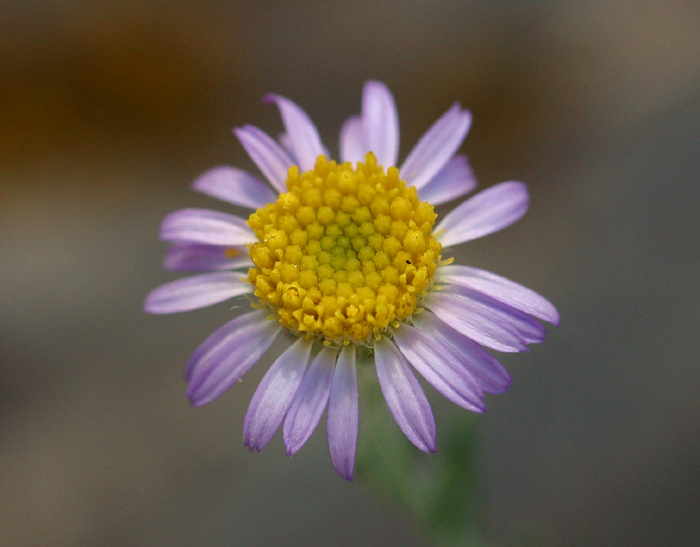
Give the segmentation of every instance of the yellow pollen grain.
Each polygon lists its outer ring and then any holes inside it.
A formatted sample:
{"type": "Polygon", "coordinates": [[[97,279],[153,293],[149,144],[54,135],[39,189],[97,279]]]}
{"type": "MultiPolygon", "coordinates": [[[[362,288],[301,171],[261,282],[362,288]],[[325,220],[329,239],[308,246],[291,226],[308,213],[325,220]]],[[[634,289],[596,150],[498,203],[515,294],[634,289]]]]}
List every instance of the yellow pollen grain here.
{"type": "Polygon", "coordinates": [[[248,224],[259,239],[248,250],[255,266],[249,270],[249,278],[261,303],[274,311],[278,320],[293,333],[322,338],[325,343],[342,344],[357,343],[371,345],[388,328],[397,326],[416,312],[416,305],[429,289],[440,258],[441,246],[432,235],[436,215],[431,204],[419,201],[416,189],[405,185],[394,166],[384,171],[372,153],[367,153],[364,163],[358,162],[355,169],[350,163],[338,164],[319,155],[313,170],[300,173],[296,165],[288,170],[287,192],[249,216],[248,224]]]}
{"type": "Polygon", "coordinates": [[[224,253],[227,258],[234,258],[240,255],[241,253],[238,249],[234,248],[227,248],[224,253]]]}

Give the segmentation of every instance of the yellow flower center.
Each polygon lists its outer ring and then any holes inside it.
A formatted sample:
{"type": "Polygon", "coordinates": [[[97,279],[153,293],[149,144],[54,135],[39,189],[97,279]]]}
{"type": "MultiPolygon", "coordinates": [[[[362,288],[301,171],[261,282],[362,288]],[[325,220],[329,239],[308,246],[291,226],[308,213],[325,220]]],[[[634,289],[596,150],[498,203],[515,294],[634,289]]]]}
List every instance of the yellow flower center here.
{"type": "Polygon", "coordinates": [[[250,246],[250,256],[256,267],[249,269],[249,280],[255,287],[255,296],[276,312],[280,322],[292,332],[316,335],[332,343],[357,343],[371,345],[384,329],[410,317],[429,288],[442,247],[431,235],[436,215],[431,204],[419,200],[415,188],[406,186],[395,167],[383,170],[372,153],[367,153],[364,164],[358,161],[356,170],[350,163],[338,164],[319,155],[314,169],[301,173],[296,165],[288,170],[287,192],[249,217],[248,222],[259,241],[250,246]]]}

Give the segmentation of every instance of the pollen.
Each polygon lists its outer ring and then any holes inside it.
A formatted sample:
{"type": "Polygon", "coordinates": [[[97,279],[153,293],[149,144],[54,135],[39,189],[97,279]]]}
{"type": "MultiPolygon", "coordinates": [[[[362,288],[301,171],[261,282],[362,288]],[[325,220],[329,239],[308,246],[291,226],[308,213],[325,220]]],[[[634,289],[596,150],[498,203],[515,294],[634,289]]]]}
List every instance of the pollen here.
{"type": "Polygon", "coordinates": [[[385,170],[377,164],[375,156],[368,152],[364,163],[358,162],[355,169],[350,163],[328,162],[325,156],[318,156],[314,169],[300,173],[295,165],[288,170],[287,189],[278,199],[253,213],[247,221],[259,240],[250,246],[250,257],[254,263],[248,278],[255,288],[255,296],[276,315],[282,325],[297,335],[308,334],[333,344],[357,343],[369,345],[388,328],[410,318],[429,289],[440,256],[441,246],[432,235],[436,215],[431,204],[420,201],[415,188],[406,186],[395,166],[385,170]]]}

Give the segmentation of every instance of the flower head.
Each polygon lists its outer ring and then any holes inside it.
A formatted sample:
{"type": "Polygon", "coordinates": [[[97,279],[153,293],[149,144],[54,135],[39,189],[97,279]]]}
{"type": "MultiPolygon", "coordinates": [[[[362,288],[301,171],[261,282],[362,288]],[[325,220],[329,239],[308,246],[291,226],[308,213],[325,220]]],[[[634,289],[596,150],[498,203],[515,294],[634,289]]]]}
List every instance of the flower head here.
{"type": "Polygon", "coordinates": [[[471,115],[456,103],[423,136],[401,166],[397,167],[399,139],[398,115],[390,91],[380,82],[367,82],[364,88],[361,116],[348,118],[340,133],[340,163],[332,161],[308,115],[291,100],[272,94],[265,98],[279,107],[286,130],[278,142],[253,125],[233,130],[269,183],[234,167],[213,168],[194,182],[196,190],[255,211],[245,220],[233,215],[202,209],[186,209],[171,213],[162,221],[161,238],[172,243],[164,262],[168,270],[212,271],[171,282],[149,293],[144,308],[150,313],[168,313],[196,309],[242,295],[249,295],[253,309],[219,328],[194,353],[187,366],[188,396],[195,407],[207,404],[227,390],[253,366],[283,332],[289,345],[268,370],[253,396],[244,423],[244,442],[251,450],[264,448],[282,423],[288,455],[296,453],[311,435],[327,406],[328,450],[340,476],[352,480],[358,429],[358,388],[356,367],[374,364],[382,391],[394,419],[411,442],[426,453],[436,451],[436,430],[431,408],[414,371],[454,403],[476,412],[484,412],[484,393],[503,393],[512,382],[506,370],[484,347],[505,352],[525,351],[527,344],[543,341],[546,331],[536,318],[558,324],[558,312],[546,299],[524,287],[487,271],[452,264],[443,249],[498,231],[519,219],[528,207],[528,194],[522,182],[500,183],[468,199],[438,222],[433,206],[464,196],[477,185],[465,156],[455,154],[470,127],[471,115]]]}

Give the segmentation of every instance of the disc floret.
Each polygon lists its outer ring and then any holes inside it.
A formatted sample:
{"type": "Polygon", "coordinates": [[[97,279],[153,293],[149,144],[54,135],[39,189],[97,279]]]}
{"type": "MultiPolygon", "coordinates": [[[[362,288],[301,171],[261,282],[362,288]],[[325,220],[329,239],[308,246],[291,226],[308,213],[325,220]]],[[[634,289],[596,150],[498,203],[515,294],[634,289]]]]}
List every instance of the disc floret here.
{"type": "Polygon", "coordinates": [[[410,318],[430,287],[441,249],[432,232],[436,216],[433,206],[419,200],[416,190],[400,179],[398,169],[391,167],[385,172],[372,153],[367,153],[364,163],[358,162],[355,169],[350,163],[328,162],[325,156],[318,156],[314,169],[300,173],[297,166],[289,168],[286,193],[280,194],[276,202],[268,204],[251,215],[247,221],[259,240],[250,246],[250,256],[255,266],[249,270],[249,280],[255,287],[255,296],[275,313],[281,324],[295,334],[307,333],[334,343],[358,343],[368,345],[386,329],[410,318]]]}

